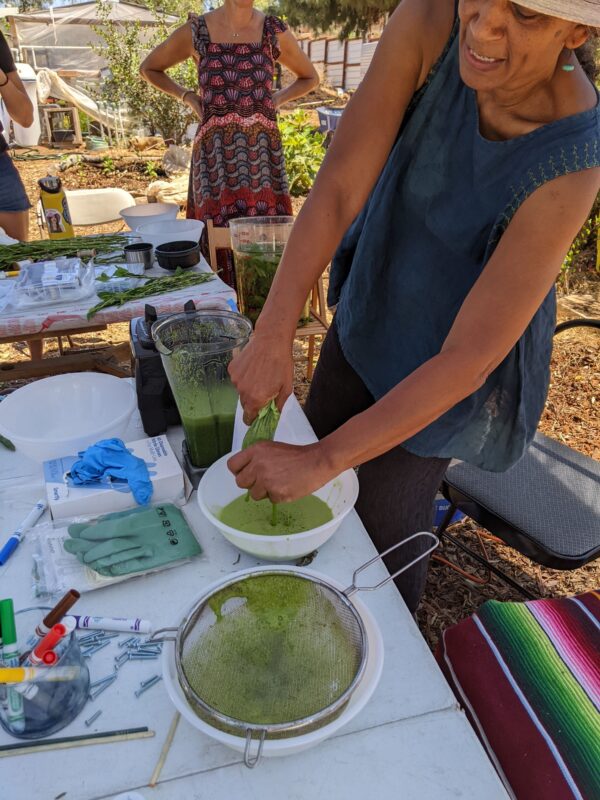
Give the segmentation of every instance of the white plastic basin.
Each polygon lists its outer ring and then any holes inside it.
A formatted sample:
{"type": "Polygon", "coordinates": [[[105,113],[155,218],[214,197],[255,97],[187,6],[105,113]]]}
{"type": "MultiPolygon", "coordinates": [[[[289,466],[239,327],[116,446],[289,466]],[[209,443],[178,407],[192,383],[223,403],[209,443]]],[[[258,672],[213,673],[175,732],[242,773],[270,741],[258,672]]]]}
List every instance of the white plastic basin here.
{"type": "Polygon", "coordinates": [[[198,241],[204,227],[204,223],[199,220],[187,220],[174,219],[170,220],[157,222],[145,222],[137,226],[136,232],[141,238],[145,242],[151,243],[155,248],[160,245],[175,241],[185,241],[189,240],[198,241]]]}
{"type": "Polygon", "coordinates": [[[358,478],[353,470],[346,471],[314,493],[318,497],[326,502],[333,512],[333,518],[330,522],[305,532],[288,535],[258,535],[240,531],[225,524],[219,519],[218,515],[222,508],[245,492],[236,485],[234,477],[227,467],[227,461],[232,454],[228,454],[217,461],[207,470],[200,482],[197,493],[198,503],[205,516],[222,534],[228,541],[241,550],[262,559],[270,561],[289,561],[307,555],[320,547],[332,537],[345,517],[353,508],[358,496],[358,478]]]}
{"type": "MultiPolygon", "coordinates": [[[[351,721],[368,703],[376,689],[382,673],[384,662],[384,648],[382,636],[376,620],[365,604],[356,595],[352,595],[352,602],[360,615],[365,627],[368,650],[365,671],[346,707],[338,717],[319,729],[297,736],[284,739],[265,740],[262,753],[266,757],[274,757],[291,755],[307,749],[332,736],[351,721]]],[[[165,642],[162,654],[162,673],[167,692],[175,707],[192,726],[219,742],[242,754],[245,749],[245,739],[215,728],[197,716],[185,697],[178,680],[175,663],[174,646],[173,642],[165,642]]],[[[222,578],[202,591],[186,608],[179,616],[180,620],[208,591],[222,583],[222,578]]],[[[341,590],[347,588],[336,581],[317,572],[303,569],[303,573],[323,578],[341,590]]],[[[257,567],[235,573],[241,577],[248,572],[255,572],[257,567]]],[[[273,570],[272,566],[257,569],[273,570]]],[[[252,748],[252,755],[256,749],[256,742],[252,748]]]]}
{"type": "Polygon", "coordinates": [[[119,213],[132,232],[142,223],[152,221],[153,223],[165,221],[176,218],[179,208],[178,204],[164,203],[150,203],[146,204],[136,205],[122,209],[119,213]]]}
{"type": "Polygon", "coordinates": [[[0,432],[14,443],[18,451],[39,462],[53,458],[77,454],[81,450],[103,438],[120,437],[124,434],[130,417],[136,406],[135,390],[130,382],[105,374],[89,372],[58,375],[35,381],[15,391],[0,403],[0,432]]]}

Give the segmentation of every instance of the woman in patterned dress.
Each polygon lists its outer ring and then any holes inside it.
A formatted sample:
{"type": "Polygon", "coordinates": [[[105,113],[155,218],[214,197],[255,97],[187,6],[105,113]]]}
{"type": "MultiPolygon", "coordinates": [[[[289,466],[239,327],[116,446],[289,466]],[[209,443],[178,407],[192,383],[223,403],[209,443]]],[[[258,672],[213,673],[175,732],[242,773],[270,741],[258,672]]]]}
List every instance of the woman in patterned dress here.
{"type": "Polygon", "coordinates": [[[225,0],[224,5],[202,16],[194,14],[163,43],[150,53],[141,66],[141,75],[159,89],[178,98],[195,112],[200,121],[193,147],[187,214],[188,218],[211,219],[221,227],[234,217],[291,214],[291,205],[280,136],[276,119],[276,109],[286,102],[305,95],[318,85],[317,72],[283,21],[253,8],[253,0],[225,0]],[[164,71],[191,56],[198,63],[199,93],[177,84],[164,71]],[[273,93],[272,84],[275,61],[279,61],[296,75],[296,80],[283,89],[273,93]]]}

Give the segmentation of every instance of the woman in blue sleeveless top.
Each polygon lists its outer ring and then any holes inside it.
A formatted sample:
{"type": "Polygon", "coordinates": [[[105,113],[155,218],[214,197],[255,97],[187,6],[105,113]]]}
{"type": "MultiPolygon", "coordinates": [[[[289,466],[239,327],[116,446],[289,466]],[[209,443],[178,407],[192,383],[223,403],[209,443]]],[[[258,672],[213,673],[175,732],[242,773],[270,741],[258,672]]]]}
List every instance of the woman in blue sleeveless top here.
{"type": "MultiPolygon", "coordinates": [[[[390,20],[365,79],[346,110],[313,190],[300,214],[252,340],[230,367],[248,420],[273,396],[280,406],[292,389],[292,340],[304,298],[333,255],[329,301],[337,307],[335,321],[325,341],[306,409],[320,442],[310,448],[261,443],[229,460],[238,483],[257,499],[290,500],[311,492],[346,468],[360,465],[358,513],[379,550],[431,526],[433,500],[450,458],[460,458],[487,470],[504,471],[518,460],[535,433],[546,395],[554,316],[554,282],[570,244],[585,221],[600,186],[599,97],[576,55],[600,21],[600,3],[587,0],[469,0],[444,0],[403,0],[390,20]]],[[[426,577],[422,563],[397,579],[409,608],[416,608],[426,577]]],[[[410,551],[385,560],[391,571],[408,562],[410,551]]]]}

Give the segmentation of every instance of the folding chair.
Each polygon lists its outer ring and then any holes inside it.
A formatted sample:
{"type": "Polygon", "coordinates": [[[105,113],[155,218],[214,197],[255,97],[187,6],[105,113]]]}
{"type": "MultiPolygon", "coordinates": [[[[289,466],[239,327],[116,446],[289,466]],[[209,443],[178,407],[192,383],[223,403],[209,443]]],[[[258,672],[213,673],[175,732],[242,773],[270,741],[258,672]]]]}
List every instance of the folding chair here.
{"type": "MultiPolygon", "coordinates": [[[[315,336],[324,336],[327,332],[329,326],[326,319],[326,303],[322,277],[320,277],[311,292],[310,309],[310,320],[307,324],[298,327],[295,333],[295,338],[308,338],[307,369],[307,379],[311,380],[314,369],[315,336]]],[[[216,272],[217,266],[217,250],[224,249],[231,249],[231,240],[229,228],[214,226],[212,220],[208,219],[206,223],[210,265],[216,272]]]]}
{"type": "MultiPolygon", "coordinates": [[[[450,506],[436,534],[451,542],[526,597],[535,598],[517,582],[464,544],[447,530],[453,515],[458,509],[504,542],[537,563],[560,570],[577,569],[600,556],[600,462],[538,432],[519,462],[504,473],[491,473],[462,462],[451,464],[446,473],[441,489],[450,506]]],[[[555,330],[555,335],[570,328],[586,326],[600,330],[600,319],[578,319],[559,324],[555,330]]]]}

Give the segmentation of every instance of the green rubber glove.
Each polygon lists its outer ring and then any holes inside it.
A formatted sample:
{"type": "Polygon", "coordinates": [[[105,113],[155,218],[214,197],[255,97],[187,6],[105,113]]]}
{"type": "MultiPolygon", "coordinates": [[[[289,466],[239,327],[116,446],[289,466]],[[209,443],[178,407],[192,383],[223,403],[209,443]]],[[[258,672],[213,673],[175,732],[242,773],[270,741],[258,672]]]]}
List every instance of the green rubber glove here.
{"type": "Polygon", "coordinates": [[[266,405],[260,409],[257,416],[248,429],[244,437],[242,445],[242,450],[247,448],[260,441],[269,441],[273,440],[280,417],[280,413],[273,399],[266,405]]]}
{"type": "Polygon", "coordinates": [[[75,555],[84,564],[105,576],[118,576],[151,570],[169,563],[201,554],[201,549],[180,510],[170,504],[146,508],[142,508],[103,516],[93,523],[71,524],[68,530],[71,538],[64,541],[65,550],[75,555]]]}

